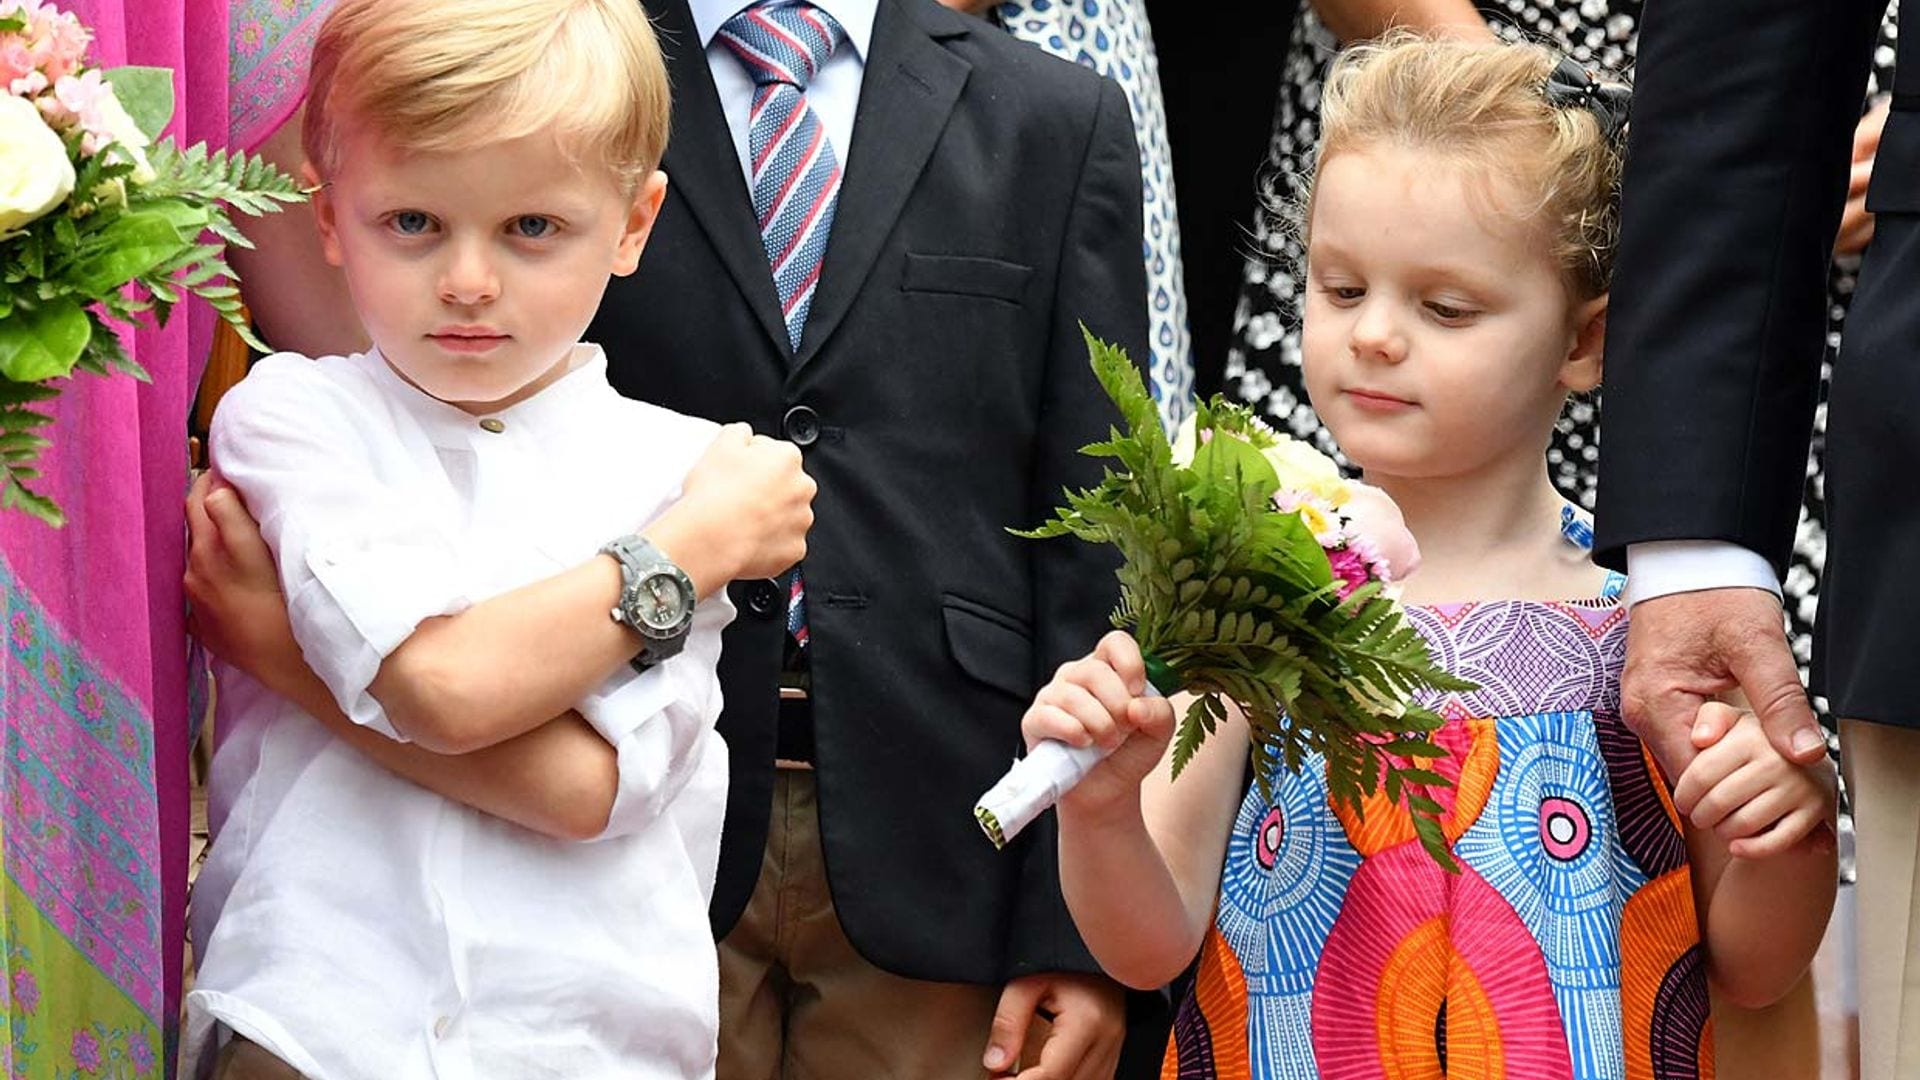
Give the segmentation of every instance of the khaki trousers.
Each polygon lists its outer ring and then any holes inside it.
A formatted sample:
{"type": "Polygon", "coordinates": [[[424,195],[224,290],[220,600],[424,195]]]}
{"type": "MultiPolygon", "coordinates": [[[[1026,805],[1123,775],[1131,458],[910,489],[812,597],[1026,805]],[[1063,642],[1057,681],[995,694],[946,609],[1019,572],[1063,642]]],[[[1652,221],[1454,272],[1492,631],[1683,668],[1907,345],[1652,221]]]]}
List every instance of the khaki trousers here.
{"type": "Polygon", "coordinates": [[[1920,1075],[1920,909],[1920,780],[1920,730],[1853,720],[1840,721],[1841,755],[1854,815],[1857,864],[1858,973],[1862,1080],[1912,1080],[1920,1075]]]}
{"type": "Polygon", "coordinates": [[[221,1050],[214,1069],[214,1080],[304,1080],[302,1074],[253,1042],[236,1035],[221,1050]]]}
{"type": "Polygon", "coordinates": [[[776,777],[772,818],[760,877],[745,913],[719,947],[721,1028],[716,1080],[979,1080],[987,1074],[981,1064],[1000,988],[913,980],[880,970],[858,954],[841,929],[827,889],[813,772],[783,768],[776,777]]]}

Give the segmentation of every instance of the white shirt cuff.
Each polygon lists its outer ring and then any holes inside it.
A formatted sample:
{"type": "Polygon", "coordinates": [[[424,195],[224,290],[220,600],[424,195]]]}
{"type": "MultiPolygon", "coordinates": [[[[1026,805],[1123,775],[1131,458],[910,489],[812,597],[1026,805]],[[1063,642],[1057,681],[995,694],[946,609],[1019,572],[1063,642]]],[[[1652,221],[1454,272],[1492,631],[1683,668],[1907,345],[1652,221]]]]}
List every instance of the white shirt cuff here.
{"type": "Polygon", "coordinates": [[[1779,599],[1783,592],[1768,560],[1753,551],[1733,542],[1705,540],[1680,540],[1634,543],[1627,547],[1628,571],[1626,594],[1628,606],[1664,595],[1738,586],[1766,590],[1779,599]]]}

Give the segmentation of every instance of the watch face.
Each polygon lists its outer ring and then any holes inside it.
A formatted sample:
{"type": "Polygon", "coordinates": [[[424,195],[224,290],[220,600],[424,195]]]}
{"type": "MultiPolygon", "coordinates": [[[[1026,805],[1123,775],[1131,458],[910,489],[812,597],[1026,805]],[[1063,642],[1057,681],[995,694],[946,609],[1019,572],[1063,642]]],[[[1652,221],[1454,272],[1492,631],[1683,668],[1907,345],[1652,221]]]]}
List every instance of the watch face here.
{"type": "Polygon", "coordinates": [[[658,573],[649,576],[639,582],[634,594],[632,612],[646,627],[663,632],[676,628],[685,618],[688,606],[687,599],[678,583],[670,574],[658,573]]]}

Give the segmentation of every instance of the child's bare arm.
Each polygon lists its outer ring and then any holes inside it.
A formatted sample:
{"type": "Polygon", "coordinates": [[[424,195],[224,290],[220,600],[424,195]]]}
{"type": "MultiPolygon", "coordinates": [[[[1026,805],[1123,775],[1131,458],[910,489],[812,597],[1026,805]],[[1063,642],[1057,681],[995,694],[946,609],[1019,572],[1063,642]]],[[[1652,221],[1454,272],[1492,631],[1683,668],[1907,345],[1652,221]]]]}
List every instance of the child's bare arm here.
{"type": "Polygon", "coordinates": [[[1037,697],[1022,723],[1029,742],[1055,737],[1076,746],[1095,742],[1115,750],[1058,804],[1061,885],[1078,930],[1101,966],[1117,981],[1146,990],[1166,984],[1186,966],[1198,950],[1213,908],[1245,758],[1246,732],[1237,716],[1219,727],[1188,764],[1179,785],[1169,787],[1167,758],[1176,709],[1185,703],[1138,696],[1145,686],[1144,664],[1133,639],[1118,631],[1105,637],[1091,656],[1064,666],[1037,697]]]}
{"type": "Polygon", "coordinates": [[[191,538],[186,586],[194,607],[193,630],[209,649],[315,717],[334,734],[393,773],[457,802],[556,838],[581,839],[598,835],[607,825],[618,788],[617,751],[576,713],[568,712],[520,736],[468,755],[444,755],[393,740],[353,722],[342,712],[325,684],[307,667],[291,630],[271,555],[241,503],[230,490],[210,499],[211,482],[204,476],[195,485],[187,506],[191,538]]]}
{"type": "Polygon", "coordinates": [[[1765,1006],[1786,994],[1806,971],[1825,931],[1837,889],[1837,866],[1833,832],[1835,785],[1832,769],[1825,761],[1799,767],[1775,752],[1754,714],[1711,702],[1702,708],[1695,737],[1702,750],[1675,786],[1674,804],[1684,818],[1695,894],[1712,978],[1717,989],[1733,1003],[1750,1008],[1765,1006]]]}
{"type": "MultiPolygon", "coordinates": [[[[572,570],[476,604],[457,615],[429,619],[386,658],[369,689],[398,731],[429,749],[452,753],[470,752],[525,733],[571,706],[634,655],[641,644],[634,632],[607,617],[621,584],[619,566],[604,554],[572,570]]],[[[752,434],[746,425],[728,425],[685,479],[682,498],[641,532],[686,571],[703,598],[737,577],[773,577],[803,558],[815,485],[802,469],[798,448],[752,434]]]]}

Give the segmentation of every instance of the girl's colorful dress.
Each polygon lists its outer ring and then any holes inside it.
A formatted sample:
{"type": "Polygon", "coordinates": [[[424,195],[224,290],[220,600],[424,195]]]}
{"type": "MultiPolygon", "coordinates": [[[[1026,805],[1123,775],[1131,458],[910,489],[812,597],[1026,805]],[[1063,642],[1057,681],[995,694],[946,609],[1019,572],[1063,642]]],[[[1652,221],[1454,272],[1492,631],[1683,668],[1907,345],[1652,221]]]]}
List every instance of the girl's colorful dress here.
{"type": "Polygon", "coordinates": [[[1271,800],[1251,784],[1230,839],[1216,918],[1177,1014],[1162,1076],[1169,1078],[1260,1078],[1368,1080],[1691,1080],[1713,1076],[1708,994],[1685,850],[1677,818],[1651,758],[1619,717],[1619,686],[1628,620],[1617,574],[1598,599],[1564,602],[1496,601],[1408,609],[1441,665],[1481,688],[1424,701],[1447,719],[1436,740],[1452,752],[1437,768],[1458,786],[1436,794],[1447,809],[1443,828],[1461,868],[1456,877],[1438,867],[1417,841],[1406,812],[1376,796],[1362,817],[1329,806],[1323,770],[1311,764],[1296,777],[1276,767],[1271,800]]]}

